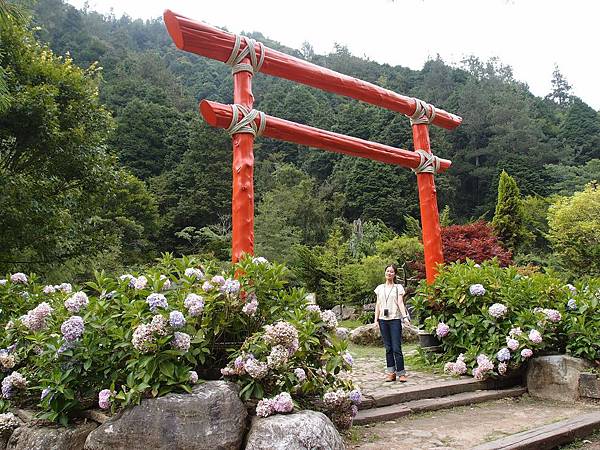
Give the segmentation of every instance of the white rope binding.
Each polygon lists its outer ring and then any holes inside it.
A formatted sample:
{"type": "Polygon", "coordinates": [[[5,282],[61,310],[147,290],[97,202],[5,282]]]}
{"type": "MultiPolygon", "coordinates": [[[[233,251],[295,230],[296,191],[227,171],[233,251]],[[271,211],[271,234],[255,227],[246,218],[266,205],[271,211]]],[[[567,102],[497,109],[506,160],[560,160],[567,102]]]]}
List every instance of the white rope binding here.
{"type": "Polygon", "coordinates": [[[412,169],[415,174],[424,173],[438,174],[440,167],[440,163],[439,158],[428,152],[422,149],[418,149],[414,151],[419,155],[420,159],[420,163],[416,168],[412,169]]]}
{"type": "Polygon", "coordinates": [[[245,36],[236,35],[235,43],[229,58],[225,63],[228,65],[232,66],[232,73],[234,74],[242,71],[246,71],[254,74],[259,71],[264,61],[265,55],[265,49],[263,44],[245,36]],[[246,47],[242,50],[240,50],[242,38],[246,44],[246,47]],[[251,62],[250,64],[241,62],[247,57],[249,57],[251,62]],[[261,57],[257,58],[257,51],[258,49],[261,57]]]}
{"type": "Polygon", "coordinates": [[[415,98],[415,106],[416,104],[415,112],[411,116],[407,116],[410,118],[411,125],[422,124],[426,124],[428,125],[432,123],[436,115],[436,110],[434,106],[423,101],[419,99],[415,98]]]}
{"type": "Polygon", "coordinates": [[[254,137],[261,136],[266,126],[266,116],[263,112],[253,109],[249,111],[245,106],[238,104],[232,104],[232,119],[229,126],[226,130],[231,136],[240,133],[245,133],[252,134],[254,137]],[[255,120],[258,116],[261,124],[257,127],[255,120]]]}

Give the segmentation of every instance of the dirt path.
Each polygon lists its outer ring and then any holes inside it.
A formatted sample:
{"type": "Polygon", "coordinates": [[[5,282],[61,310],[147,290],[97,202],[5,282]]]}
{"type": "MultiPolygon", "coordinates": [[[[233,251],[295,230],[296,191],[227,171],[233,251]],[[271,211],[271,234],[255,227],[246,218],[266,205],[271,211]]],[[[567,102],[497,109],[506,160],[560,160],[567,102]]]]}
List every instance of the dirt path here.
{"type": "MultiPolygon", "coordinates": [[[[527,396],[517,399],[508,399],[405,417],[389,422],[358,427],[354,427],[346,439],[347,449],[374,450],[378,449],[393,450],[434,449],[438,450],[467,449],[479,444],[533,428],[569,418],[591,411],[600,409],[598,405],[580,403],[576,404],[565,404],[554,402],[535,400],[527,396]]],[[[583,449],[596,450],[595,443],[585,443],[583,449]]]]}

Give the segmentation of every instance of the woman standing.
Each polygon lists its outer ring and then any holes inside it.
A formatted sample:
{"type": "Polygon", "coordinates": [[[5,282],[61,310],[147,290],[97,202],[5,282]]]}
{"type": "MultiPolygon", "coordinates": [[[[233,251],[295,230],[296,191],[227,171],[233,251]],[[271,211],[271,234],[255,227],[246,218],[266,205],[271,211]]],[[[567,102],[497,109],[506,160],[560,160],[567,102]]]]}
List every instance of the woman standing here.
{"type": "Polygon", "coordinates": [[[397,270],[395,264],[390,264],[385,269],[385,283],[378,286],[374,291],[377,297],[375,312],[375,324],[379,325],[386,352],[387,375],[385,381],[391,382],[397,380],[401,382],[406,382],[407,380],[401,345],[402,335],[402,323],[410,324],[407,311],[403,302],[403,298],[405,291],[401,284],[396,284],[395,281],[397,270]]]}

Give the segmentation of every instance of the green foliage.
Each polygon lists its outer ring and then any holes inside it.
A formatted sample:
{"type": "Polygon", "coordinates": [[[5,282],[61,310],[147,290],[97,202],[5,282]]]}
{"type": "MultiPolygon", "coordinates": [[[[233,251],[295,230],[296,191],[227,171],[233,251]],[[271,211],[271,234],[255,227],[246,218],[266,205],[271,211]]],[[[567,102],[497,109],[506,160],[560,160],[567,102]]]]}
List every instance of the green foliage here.
{"type": "Polygon", "coordinates": [[[99,70],[95,64],[84,70],[76,66],[71,58],[57,56],[36,41],[29,30],[17,23],[9,23],[0,30],[2,45],[0,60],[7,82],[10,106],[0,113],[0,207],[3,213],[0,219],[0,226],[4,231],[0,237],[0,257],[3,268],[11,267],[7,261],[32,261],[34,266],[50,273],[52,269],[74,260],[84,264],[102,258],[101,254],[109,249],[114,253],[114,263],[120,258],[130,261],[147,255],[158,218],[155,204],[142,183],[118,167],[114,158],[107,152],[105,143],[113,124],[110,114],[98,101],[99,70]]]}
{"type": "Polygon", "coordinates": [[[572,197],[566,197],[560,198],[550,207],[548,215],[549,230],[548,237],[556,254],[562,263],[564,270],[578,276],[600,276],[600,191],[593,182],[587,186],[584,191],[575,193],[572,197]]]}
{"type": "Polygon", "coordinates": [[[342,367],[347,368],[336,355],[345,349],[345,344],[336,340],[335,349],[314,343],[313,327],[324,325],[318,321],[303,320],[304,290],[286,288],[286,270],[284,266],[247,258],[228,268],[221,279],[211,278],[215,268],[210,265],[202,266],[193,258],[176,259],[166,253],[156,266],[144,271],[144,275],[113,278],[100,271],[74,295],[68,286],[43,286],[35,275],[31,275],[25,284],[17,282],[10,275],[0,283],[0,327],[7,330],[0,339],[0,349],[14,361],[12,365],[2,358],[3,378],[16,370],[28,380],[28,391],[18,391],[10,400],[15,404],[37,404],[42,391],[49,392],[38,404],[42,411],[41,417],[64,423],[96,403],[98,392],[103,389],[111,390],[113,408],[138,403],[141,398],[161,396],[174,391],[191,391],[190,370],[197,370],[207,375],[224,366],[232,352],[238,349],[241,343],[268,324],[293,317],[302,334],[302,349],[295,361],[300,364],[302,360],[327,361],[333,375],[342,367]],[[66,341],[65,321],[74,315],[80,316],[85,327],[79,339],[66,341]],[[35,327],[22,316],[37,317],[34,307],[44,301],[53,310],[43,318],[41,326],[35,327]],[[164,295],[165,304],[151,310],[149,296],[164,295]],[[186,333],[192,345],[176,346],[177,333],[186,333]],[[81,295],[88,299],[77,311],[68,305],[81,295]],[[182,312],[186,323],[173,322],[173,311],[182,312]],[[254,299],[259,302],[255,313],[245,308],[254,299]],[[204,274],[199,277],[188,269],[200,267],[204,274]],[[202,303],[195,311],[190,301],[202,303]],[[201,298],[189,299],[191,294],[201,294],[201,298]],[[238,281],[233,280],[233,273],[239,273],[238,281]]]}
{"type": "Polygon", "coordinates": [[[509,370],[518,368],[524,361],[521,350],[528,347],[535,353],[568,351],[573,354],[590,359],[597,358],[599,336],[596,322],[598,318],[597,280],[586,287],[582,285],[577,288],[577,307],[575,311],[568,310],[567,304],[573,295],[569,287],[562,280],[548,274],[534,273],[522,276],[516,267],[501,268],[494,262],[486,262],[478,267],[471,261],[464,264],[452,264],[443,268],[432,285],[423,283],[412,302],[425,330],[435,333],[436,329],[441,322],[449,327],[448,335],[440,339],[444,354],[436,358],[445,361],[453,361],[462,353],[465,357],[465,363],[473,369],[477,355],[485,354],[497,365],[496,354],[505,347],[509,336],[518,341],[518,347],[512,350],[508,365],[509,370]],[[501,304],[507,308],[506,315],[496,318],[491,313],[490,308],[494,304],[501,304]],[[542,336],[542,343],[534,343],[529,336],[531,330],[538,330],[542,336]],[[476,295],[470,286],[481,284],[485,292],[481,295],[476,295]],[[560,313],[558,322],[550,309],[560,313]],[[514,328],[520,328],[522,335],[514,334],[514,328]]]}
{"type": "Polygon", "coordinates": [[[505,246],[513,251],[521,245],[527,238],[527,232],[524,226],[525,215],[520,195],[519,189],[515,180],[503,170],[499,179],[497,203],[494,218],[493,216],[492,224],[498,236],[505,246]]]}

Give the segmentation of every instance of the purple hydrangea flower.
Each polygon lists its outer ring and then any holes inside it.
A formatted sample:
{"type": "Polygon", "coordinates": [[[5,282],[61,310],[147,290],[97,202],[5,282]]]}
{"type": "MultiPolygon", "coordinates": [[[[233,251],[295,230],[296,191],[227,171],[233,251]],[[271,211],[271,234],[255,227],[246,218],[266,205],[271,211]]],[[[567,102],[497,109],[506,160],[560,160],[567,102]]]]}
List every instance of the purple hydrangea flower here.
{"type": "Polygon", "coordinates": [[[64,293],[71,293],[72,291],[72,285],[69,283],[61,283],[61,284],[54,287],[58,290],[59,290],[64,293]]]}
{"type": "Polygon", "coordinates": [[[544,309],[543,312],[546,316],[549,321],[554,323],[559,322],[562,318],[562,317],[559,311],[552,309],[544,309]]]}
{"type": "Polygon", "coordinates": [[[270,416],[273,412],[274,410],[273,405],[273,401],[269,399],[262,399],[264,400],[260,400],[256,408],[256,413],[258,417],[266,417],[270,416]]]}
{"type": "Polygon", "coordinates": [[[67,299],[64,303],[65,307],[69,312],[73,313],[77,313],[82,309],[88,306],[89,302],[88,297],[83,291],[79,291],[67,299]]]}
{"type": "Polygon", "coordinates": [[[512,338],[508,337],[506,338],[507,346],[511,351],[516,351],[519,345],[519,342],[512,338]]]}
{"type": "Polygon", "coordinates": [[[337,318],[335,314],[332,310],[325,310],[320,312],[320,316],[321,320],[325,323],[326,328],[330,330],[336,329],[338,325],[338,321],[337,318]]]}
{"type": "Polygon", "coordinates": [[[208,281],[205,281],[202,286],[203,291],[208,292],[213,289],[213,285],[208,281]]]}
{"type": "Polygon", "coordinates": [[[480,284],[474,284],[470,286],[469,291],[471,295],[478,296],[483,296],[486,292],[485,288],[480,284]]]}
{"type": "Polygon", "coordinates": [[[577,289],[571,284],[567,284],[566,286],[571,292],[572,293],[576,293],[577,291],[577,289]]]}
{"type": "Polygon", "coordinates": [[[188,312],[192,317],[196,317],[201,315],[203,311],[204,307],[204,302],[203,297],[196,294],[190,293],[186,298],[184,302],[184,306],[188,309],[188,312]]]}
{"type": "Polygon", "coordinates": [[[442,338],[447,336],[448,335],[450,330],[449,326],[442,322],[441,322],[437,325],[436,330],[436,335],[438,338],[442,338]]]}
{"type": "Polygon", "coordinates": [[[268,366],[264,363],[256,360],[252,358],[248,358],[245,363],[244,367],[246,372],[254,379],[262,379],[267,375],[268,371],[268,366]]]}
{"type": "Polygon", "coordinates": [[[10,278],[11,282],[15,284],[27,284],[28,282],[28,276],[23,273],[18,272],[11,275],[10,278]]]}
{"type": "Polygon", "coordinates": [[[303,368],[296,368],[294,371],[294,373],[300,383],[304,382],[306,379],[306,374],[303,368]]]}
{"type": "Polygon", "coordinates": [[[258,306],[258,302],[255,296],[254,296],[251,301],[246,303],[242,309],[242,312],[247,315],[252,317],[256,314],[258,306]]]}
{"type": "Polygon", "coordinates": [[[240,283],[238,280],[232,279],[227,279],[221,287],[220,290],[223,293],[234,295],[238,293],[240,289],[240,283]]]}
{"type": "Polygon", "coordinates": [[[181,328],[185,326],[186,322],[184,315],[179,311],[172,311],[171,313],[170,311],[169,321],[170,325],[174,328],[181,328]]]}
{"type": "Polygon", "coordinates": [[[7,283],[7,279],[0,279],[0,286],[5,286],[7,283]]]}
{"type": "Polygon", "coordinates": [[[353,403],[353,404],[358,405],[362,402],[362,395],[360,390],[358,389],[353,389],[348,395],[349,400],[353,403]]]}
{"type": "Polygon", "coordinates": [[[288,413],[292,411],[294,406],[293,407],[293,402],[290,394],[286,392],[282,392],[273,398],[273,411],[280,413],[288,413]]]}
{"type": "Polygon", "coordinates": [[[146,301],[150,308],[151,312],[156,312],[158,308],[168,308],[168,303],[166,298],[163,294],[157,293],[152,293],[147,297],[146,301]]]}
{"type": "Polygon", "coordinates": [[[133,288],[137,290],[141,290],[145,288],[147,286],[148,282],[147,278],[146,277],[142,275],[137,278],[133,284],[133,288]]]}
{"type": "Polygon", "coordinates": [[[195,268],[187,268],[184,273],[185,277],[191,278],[202,279],[204,276],[203,272],[199,269],[195,268]]]}
{"type": "Polygon", "coordinates": [[[27,312],[28,313],[20,318],[21,322],[31,331],[38,331],[43,329],[47,327],[46,321],[53,311],[53,309],[47,302],[42,302],[33,309],[27,312]]]}
{"type": "Polygon", "coordinates": [[[577,304],[575,299],[571,298],[570,298],[567,303],[567,309],[571,311],[572,311],[577,309],[577,304]]]}
{"type": "Polygon", "coordinates": [[[181,332],[175,332],[172,342],[173,347],[186,353],[189,349],[191,344],[191,338],[189,334],[181,332]]]}
{"type": "Polygon", "coordinates": [[[287,348],[293,345],[294,341],[298,341],[298,331],[293,325],[288,322],[281,321],[273,325],[267,325],[265,328],[264,338],[267,343],[273,346],[277,345],[281,345],[287,348]]]}
{"type": "Polygon", "coordinates": [[[100,391],[98,395],[98,403],[100,408],[102,409],[106,409],[110,408],[110,399],[113,394],[112,393],[109,389],[105,389],[101,391],[100,391]]]}
{"type": "Polygon", "coordinates": [[[510,352],[508,348],[504,347],[497,353],[497,359],[502,362],[508,361],[510,358],[510,352]]]}
{"type": "Polygon", "coordinates": [[[55,286],[51,285],[46,285],[43,289],[43,293],[46,294],[52,294],[56,292],[56,290],[55,286]]]}
{"type": "Polygon", "coordinates": [[[213,284],[217,284],[221,286],[225,283],[225,279],[223,276],[219,275],[216,275],[212,277],[211,281],[213,284]]]}
{"type": "Polygon", "coordinates": [[[495,303],[489,307],[488,311],[491,316],[497,319],[504,317],[507,313],[508,312],[508,308],[504,305],[499,303],[495,303]]]}
{"type": "Polygon", "coordinates": [[[313,312],[320,313],[321,311],[319,306],[315,304],[309,304],[306,306],[306,310],[310,312],[313,312]]]}
{"type": "Polygon", "coordinates": [[[195,371],[189,371],[189,378],[188,376],[189,381],[191,384],[195,384],[197,383],[199,378],[197,372],[195,371]]]}
{"type": "Polygon", "coordinates": [[[83,334],[84,330],[84,323],[82,317],[78,316],[72,316],[62,323],[61,327],[61,331],[65,340],[71,342],[78,340],[83,334]]]}
{"type": "Polygon", "coordinates": [[[275,369],[280,367],[286,363],[289,357],[289,353],[285,346],[277,345],[272,348],[270,353],[267,359],[267,364],[269,368],[275,369]]]}
{"type": "Polygon", "coordinates": [[[513,338],[523,335],[521,334],[523,333],[520,327],[515,327],[517,328],[512,328],[509,333],[509,336],[513,338]]]}

